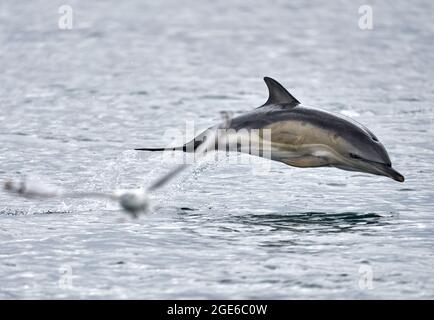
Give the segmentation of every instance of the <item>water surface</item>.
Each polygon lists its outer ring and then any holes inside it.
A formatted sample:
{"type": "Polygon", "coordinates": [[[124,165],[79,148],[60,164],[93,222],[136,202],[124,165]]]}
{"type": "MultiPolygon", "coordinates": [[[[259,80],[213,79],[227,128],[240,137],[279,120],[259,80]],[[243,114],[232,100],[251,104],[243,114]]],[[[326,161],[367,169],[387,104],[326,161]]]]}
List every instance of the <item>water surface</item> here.
{"type": "Polygon", "coordinates": [[[266,174],[253,174],[266,160],[238,164],[207,159],[187,170],[168,186],[152,195],[155,215],[132,221],[114,203],[98,200],[25,200],[0,192],[0,298],[281,298],[434,298],[433,179],[434,141],[433,110],[434,26],[432,22],[433,1],[373,1],[374,29],[363,31],[358,28],[358,2],[252,1],[69,1],[74,13],[74,29],[58,30],[58,8],[64,1],[10,1],[0,3],[0,65],[0,179],[32,175],[43,178],[68,190],[109,190],[147,185],[174,165],[157,154],[134,152],[132,148],[168,144],[167,128],[185,130],[185,121],[193,121],[198,131],[217,122],[221,110],[233,111],[236,115],[261,105],[268,98],[262,76],[270,76],[282,82],[303,104],[350,116],[370,128],[387,147],[395,168],[407,177],[404,185],[387,178],[326,168],[316,169],[296,169],[274,162],[266,174]]]}

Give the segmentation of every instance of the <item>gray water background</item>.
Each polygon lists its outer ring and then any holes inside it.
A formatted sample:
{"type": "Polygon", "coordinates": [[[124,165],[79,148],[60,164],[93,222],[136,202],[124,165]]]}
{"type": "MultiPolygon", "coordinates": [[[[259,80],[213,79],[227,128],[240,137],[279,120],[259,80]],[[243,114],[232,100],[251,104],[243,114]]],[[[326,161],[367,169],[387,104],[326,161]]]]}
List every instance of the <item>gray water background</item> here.
{"type": "Polygon", "coordinates": [[[301,103],[350,116],[369,127],[386,146],[395,168],[407,177],[403,185],[390,179],[329,168],[299,169],[272,162],[269,173],[255,176],[255,167],[268,161],[238,164],[207,159],[191,167],[170,184],[152,195],[155,214],[133,221],[110,201],[85,199],[40,201],[21,199],[0,191],[0,298],[282,298],[434,298],[433,181],[434,139],[433,113],[434,3],[430,1],[372,1],[374,29],[362,30],[358,27],[360,1],[67,1],[74,11],[73,30],[58,29],[59,8],[65,1],[40,1],[8,0],[0,2],[0,180],[37,176],[69,191],[109,190],[146,185],[174,166],[170,161],[163,161],[159,154],[133,152],[134,147],[167,145],[167,129],[185,130],[185,121],[193,121],[198,130],[215,124],[222,109],[239,114],[259,106],[268,98],[262,76],[270,76],[282,82],[301,103]]]}

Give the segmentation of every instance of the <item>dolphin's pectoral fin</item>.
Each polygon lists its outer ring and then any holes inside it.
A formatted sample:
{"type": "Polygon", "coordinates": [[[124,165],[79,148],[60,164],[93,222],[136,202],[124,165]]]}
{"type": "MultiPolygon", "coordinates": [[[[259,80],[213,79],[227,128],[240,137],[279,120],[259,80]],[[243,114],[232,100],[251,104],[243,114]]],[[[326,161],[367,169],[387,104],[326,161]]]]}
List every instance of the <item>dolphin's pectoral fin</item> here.
{"type": "Polygon", "coordinates": [[[268,88],[269,92],[269,97],[267,101],[263,106],[274,104],[285,104],[286,107],[292,108],[301,103],[295,98],[279,83],[273,79],[268,77],[264,77],[264,80],[268,88]]]}

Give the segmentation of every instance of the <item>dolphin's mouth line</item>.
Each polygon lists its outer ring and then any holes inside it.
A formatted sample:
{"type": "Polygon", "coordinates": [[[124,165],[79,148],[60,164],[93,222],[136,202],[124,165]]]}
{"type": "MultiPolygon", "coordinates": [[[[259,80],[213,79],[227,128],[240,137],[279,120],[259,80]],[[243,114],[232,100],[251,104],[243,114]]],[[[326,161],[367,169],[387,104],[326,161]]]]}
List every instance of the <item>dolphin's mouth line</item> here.
{"type": "Polygon", "coordinates": [[[399,182],[404,182],[405,179],[404,176],[394,169],[392,168],[391,164],[387,164],[375,161],[370,160],[351,154],[352,158],[354,158],[363,162],[370,164],[374,169],[380,173],[380,174],[385,175],[399,182]]]}
{"type": "Polygon", "coordinates": [[[370,163],[383,166],[390,167],[391,169],[391,164],[388,164],[375,161],[366,159],[367,158],[363,158],[354,154],[350,153],[350,156],[355,159],[370,163]]]}

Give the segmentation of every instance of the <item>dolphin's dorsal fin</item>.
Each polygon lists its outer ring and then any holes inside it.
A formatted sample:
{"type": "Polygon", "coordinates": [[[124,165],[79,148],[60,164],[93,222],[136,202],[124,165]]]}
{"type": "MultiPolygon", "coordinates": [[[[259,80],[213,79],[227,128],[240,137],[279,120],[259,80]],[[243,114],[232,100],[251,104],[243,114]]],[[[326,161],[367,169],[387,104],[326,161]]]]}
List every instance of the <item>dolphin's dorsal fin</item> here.
{"type": "Polygon", "coordinates": [[[268,88],[269,92],[269,97],[267,101],[263,106],[274,104],[284,104],[290,107],[294,107],[301,103],[297,99],[292,96],[282,85],[275,80],[269,77],[264,77],[264,80],[268,88]]]}

